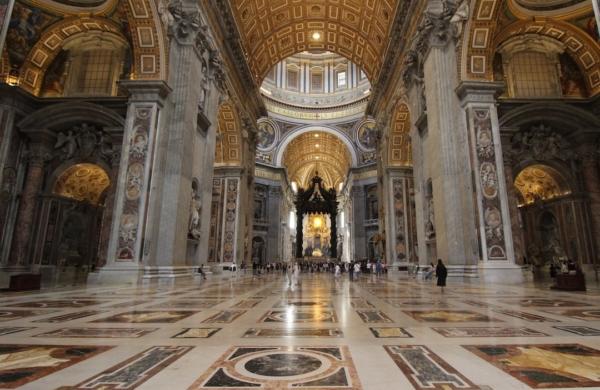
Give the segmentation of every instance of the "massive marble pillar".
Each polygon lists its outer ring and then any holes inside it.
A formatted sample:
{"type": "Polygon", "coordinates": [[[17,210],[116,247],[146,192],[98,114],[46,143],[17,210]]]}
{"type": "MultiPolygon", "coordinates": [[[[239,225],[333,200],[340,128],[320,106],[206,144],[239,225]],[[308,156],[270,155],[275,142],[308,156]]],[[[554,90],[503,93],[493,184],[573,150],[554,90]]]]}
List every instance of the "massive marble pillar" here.
{"type": "Polygon", "coordinates": [[[423,63],[423,73],[427,114],[427,134],[421,140],[421,152],[427,161],[421,172],[421,196],[423,196],[425,183],[431,182],[432,196],[428,212],[424,217],[434,221],[427,221],[435,227],[435,237],[436,255],[447,263],[450,276],[476,276],[478,259],[477,246],[478,237],[476,228],[470,155],[466,122],[455,90],[458,85],[456,46],[450,31],[445,31],[442,10],[432,10],[441,14],[434,26],[424,31],[423,43],[428,49],[425,53],[423,63]]]}
{"type": "Polygon", "coordinates": [[[4,266],[9,262],[9,258],[16,214],[18,207],[18,179],[18,157],[19,143],[13,140],[16,131],[15,126],[15,119],[16,111],[14,107],[4,104],[0,106],[0,266],[4,266]]]}
{"type": "Polygon", "coordinates": [[[44,181],[44,167],[46,162],[50,157],[50,148],[49,146],[54,138],[54,133],[42,128],[33,130],[29,129],[27,131],[31,141],[28,152],[27,159],[27,172],[25,177],[24,186],[20,198],[19,206],[12,246],[8,265],[12,267],[25,267],[29,265],[29,251],[31,248],[32,237],[35,220],[35,214],[44,181]]]}
{"type": "Polygon", "coordinates": [[[527,256],[527,248],[525,243],[522,217],[518,205],[518,197],[517,190],[515,186],[515,173],[513,168],[514,160],[513,153],[511,149],[511,141],[514,134],[520,129],[501,128],[501,133],[503,152],[504,171],[508,200],[509,213],[510,217],[513,240],[513,248],[516,264],[523,265],[525,257],[527,256]]]}
{"type": "Polygon", "coordinates": [[[215,236],[213,261],[218,268],[220,263],[235,263],[239,266],[243,262],[251,265],[251,233],[252,215],[250,211],[254,209],[248,205],[248,200],[253,200],[252,193],[248,185],[248,172],[240,167],[220,167],[215,169],[213,181],[215,194],[218,195],[216,202],[212,206],[214,213],[212,222],[221,230],[215,236]],[[214,208],[218,208],[221,210],[214,210],[214,208]]]}
{"type": "Polygon", "coordinates": [[[282,235],[281,234],[282,222],[285,221],[287,216],[281,215],[281,208],[282,196],[281,187],[277,186],[270,186],[268,190],[267,207],[268,232],[266,245],[267,249],[267,261],[283,261],[282,235]]]}
{"type": "Polygon", "coordinates": [[[119,128],[103,129],[110,134],[113,147],[111,159],[111,163],[109,175],[111,185],[108,190],[108,193],[104,201],[102,220],[100,231],[100,235],[98,243],[98,260],[94,268],[96,269],[106,265],[108,252],[108,248],[112,226],[114,207],[115,197],[121,159],[122,137],[123,129],[119,128]]]}
{"type": "MultiPolygon", "coordinates": [[[[364,186],[357,184],[351,190],[353,209],[353,218],[354,222],[353,229],[354,237],[353,235],[354,245],[354,258],[350,260],[362,259],[367,257],[366,234],[364,223],[366,216],[365,214],[366,202],[364,186]]],[[[297,223],[302,225],[302,220],[298,220],[297,223]]]]}
{"type": "Polygon", "coordinates": [[[600,253],[600,243],[597,241],[600,234],[600,175],[598,154],[595,149],[595,145],[589,138],[585,144],[581,139],[579,144],[582,145],[578,153],[581,158],[581,172],[583,179],[584,188],[587,195],[592,234],[593,240],[593,249],[594,251],[592,256],[595,268],[598,264],[598,253],[600,253]]]}
{"type": "Polygon", "coordinates": [[[457,90],[467,117],[469,135],[468,142],[474,175],[477,223],[482,276],[493,278],[507,282],[509,277],[511,282],[522,280],[522,272],[515,264],[511,220],[502,153],[502,145],[495,101],[495,96],[504,84],[469,82],[463,82],[457,90]]]}
{"type": "Polygon", "coordinates": [[[130,92],[129,103],[120,160],[120,169],[116,183],[113,217],[106,264],[98,274],[90,274],[90,281],[110,281],[137,282],[142,266],[143,257],[148,248],[148,241],[145,237],[152,184],[151,178],[156,164],[157,137],[165,130],[161,117],[165,99],[170,91],[165,82],[141,81],[128,81],[121,84],[130,92]]]}
{"type": "Polygon", "coordinates": [[[386,222],[387,262],[395,267],[407,267],[408,264],[416,261],[417,255],[413,253],[417,246],[413,234],[415,227],[414,208],[412,207],[413,187],[412,169],[408,168],[388,168],[385,177],[387,184],[385,187],[386,192],[383,197],[385,201],[385,208],[387,217],[386,222]]]}

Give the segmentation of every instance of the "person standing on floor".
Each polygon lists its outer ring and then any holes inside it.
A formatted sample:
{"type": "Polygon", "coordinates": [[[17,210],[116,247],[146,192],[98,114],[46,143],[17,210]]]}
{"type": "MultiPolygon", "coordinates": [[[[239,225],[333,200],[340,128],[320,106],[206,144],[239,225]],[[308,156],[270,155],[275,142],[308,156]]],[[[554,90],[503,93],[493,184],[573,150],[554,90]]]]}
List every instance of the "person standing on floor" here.
{"type": "Polygon", "coordinates": [[[335,272],[334,270],[335,274],[334,272],[335,279],[339,279],[341,273],[341,269],[338,263],[337,265],[336,263],[335,268],[335,272]]]}
{"type": "Polygon", "coordinates": [[[358,280],[360,272],[361,272],[361,267],[359,262],[356,262],[354,265],[354,269],[355,279],[358,280]]]}
{"type": "Polygon", "coordinates": [[[447,269],[443,263],[442,259],[438,259],[438,263],[436,267],[437,286],[441,287],[441,292],[444,293],[444,289],[446,285],[447,271],[447,269]]]}

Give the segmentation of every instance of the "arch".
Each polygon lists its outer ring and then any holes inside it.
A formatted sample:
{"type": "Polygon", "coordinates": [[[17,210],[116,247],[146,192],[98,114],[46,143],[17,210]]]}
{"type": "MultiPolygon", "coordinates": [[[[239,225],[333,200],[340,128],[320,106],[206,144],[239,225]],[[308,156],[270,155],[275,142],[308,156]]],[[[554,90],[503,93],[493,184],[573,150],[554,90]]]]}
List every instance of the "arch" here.
{"type": "Polygon", "coordinates": [[[87,202],[93,205],[97,205],[101,203],[107,190],[111,184],[109,176],[105,168],[96,164],[86,163],[81,163],[77,164],[72,164],[64,169],[59,173],[55,171],[55,179],[52,184],[52,194],[76,200],[76,201],[87,202]]]}
{"type": "Polygon", "coordinates": [[[70,14],[68,15],[81,14],[108,15],[113,12],[118,5],[119,0],[112,0],[96,1],[91,4],[85,4],[87,1],[70,1],[71,5],[64,1],[48,0],[23,0],[23,2],[52,13],[59,14],[70,14]],[[79,6],[75,4],[80,3],[79,6]]]}
{"type": "Polygon", "coordinates": [[[520,169],[515,177],[514,184],[518,197],[520,206],[533,203],[537,201],[545,201],[571,194],[573,190],[570,180],[561,170],[550,164],[545,163],[541,164],[537,163],[527,165],[520,169]]]}
{"type": "Polygon", "coordinates": [[[353,2],[330,0],[301,3],[290,0],[273,2],[254,0],[232,1],[232,10],[242,38],[243,44],[248,53],[247,60],[259,86],[271,68],[284,58],[303,51],[316,50],[334,52],[347,58],[363,68],[371,80],[376,80],[387,48],[386,44],[396,10],[396,2],[390,0],[353,2]]]}
{"type": "Polygon", "coordinates": [[[412,166],[412,152],[410,136],[411,124],[410,112],[408,106],[405,102],[402,101],[397,104],[394,114],[388,144],[388,162],[390,166],[412,166]]]}
{"type": "Polygon", "coordinates": [[[45,107],[33,113],[18,123],[18,127],[23,130],[32,129],[46,128],[50,129],[67,124],[74,124],[84,122],[90,122],[107,127],[124,127],[125,120],[115,112],[102,106],[91,103],[83,102],[66,102],[45,107]]]}
{"type": "Polygon", "coordinates": [[[519,127],[534,122],[555,123],[566,129],[591,128],[600,128],[600,119],[589,112],[572,105],[556,102],[540,102],[525,105],[512,110],[503,115],[499,120],[500,127],[519,127]]]}
{"type": "Polygon", "coordinates": [[[217,143],[215,153],[215,164],[223,166],[241,166],[242,162],[242,144],[240,124],[238,116],[231,102],[225,102],[220,105],[218,114],[217,143]]]}
{"type": "Polygon", "coordinates": [[[566,51],[575,61],[584,75],[586,84],[591,95],[595,95],[600,92],[600,45],[596,42],[587,34],[577,27],[567,22],[556,20],[535,20],[533,21],[525,20],[513,23],[498,33],[493,42],[493,50],[488,53],[488,63],[491,63],[495,50],[500,44],[516,35],[523,34],[535,34],[553,39],[564,44],[566,51]]]}
{"type": "Polygon", "coordinates": [[[39,94],[43,81],[45,72],[56,57],[66,42],[81,34],[84,34],[95,31],[109,34],[113,34],[125,41],[125,37],[121,32],[118,24],[108,19],[95,17],[88,17],[84,18],[76,17],[71,17],[60,21],[52,25],[45,30],[38,41],[31,49],[21,69],[20,85],[22,88],[35,95],[39,94]]]}
{"type": "Polygon", "coordinates": [[[594,95],[600,92],[600,46],[587,34],[575,25],[563,21],[543,18],[517,21],[507,27],[499,33],[496,32],[499,24],[499,15],[504,2],[495,0],[472,0],[472,9],[467,28],[468,33],[464,35],[462,44],[461,79],[466,80],[472,80],[493,81],[493,58],[497,45],[515,34],[530,33],[544,35],[562,42],[566,45],[567,51],[577,62],[585,76],[590,94],[594,95]]]}
{"type": "MultiPolygon", "coordinates": [[[[45,72],[59,52],[68,38],[91,31],[97,31],[114,34],[127,41],[121,26],[110,19],[98,16],[81,16],[75,11],[78,7],[72,7],[64,10],[69,16],[53,24],[44,30],[38,41],[29,52],[20,72],[20,84],[22,88],[35,95],[39,93],[45,72]]],[[[159,79],[166,80],[166,55],[163,28],[154,2],[150,0],[131,0],[119,2],[128,18],[128,34],[131,38],[133,60],[131,77],[137,79],[159,79]]]]}
{"type": "Polygon", "coordinates": [[[275,156],[275,164],[278,168],[282,166],[284,152],[291,141],[301,135],[313,131],[320,131],[337,136],[347,147],[350,154],[352,164],[351,167],[358,167],[358,157],[352,139],[347,135],[334,127],[325,125],[305,125],[307,126],[300,127],[289,133],[283,136],[278,146],[275,156]]]}
{"type": "Polygon", "coordinates": [[[526,19],[538,16],[550,17],[555,19],[566,20],[572,20],[586,15],[593,11],[592,3],[585,0],[574,1],[570,0],[563,0],[562,3],[556,1],[550,2],[545,2],[548,4],[541,4],[537,2],[518,0],[508,0],[507,5],[512,14],[521,19],[526,19]]]}

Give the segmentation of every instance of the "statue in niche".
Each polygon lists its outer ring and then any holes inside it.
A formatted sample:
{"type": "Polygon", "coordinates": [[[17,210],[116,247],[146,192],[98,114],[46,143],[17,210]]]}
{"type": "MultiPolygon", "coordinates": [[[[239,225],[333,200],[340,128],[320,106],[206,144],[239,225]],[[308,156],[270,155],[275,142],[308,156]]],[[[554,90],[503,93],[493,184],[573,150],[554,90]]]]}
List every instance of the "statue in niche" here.
{"type": "Polygon", "coordinates": [[[201,199],[198,193],[196,188],[194,187],[192,191],[192,196],[190,208],[190,218],[188,232],[188,237],[193,238],[191,239],[199,240],[201,235],[200,229],[201,215],[202,206],[201,199]]]}
{"type": "Polygon", "coordinates": [[[209,90],[208,77],[208,66],[205,60],[203,58],[202,65],[200,75],[200,87],[198,101],[199,110],[202,112],[206,112],[206,104],[209,90]]]}
{"type": "Polygon", "coordinates": [[[428,200],[427,207],[427,219],[425,225],[425,231],[426,239],[431,240],[435,238],[436,234],[434,222],[435,221],[434,210],[434,206],[433,199],[431,196],[428,200]]]}

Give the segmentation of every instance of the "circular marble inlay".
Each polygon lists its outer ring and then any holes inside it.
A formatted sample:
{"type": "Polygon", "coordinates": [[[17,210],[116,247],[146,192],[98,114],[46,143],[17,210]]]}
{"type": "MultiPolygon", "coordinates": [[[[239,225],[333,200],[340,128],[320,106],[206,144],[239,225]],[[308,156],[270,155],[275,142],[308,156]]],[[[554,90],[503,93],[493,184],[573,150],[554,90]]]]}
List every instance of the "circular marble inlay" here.
{"type": "Polygon", "coordinates": [[[271,354],[253,358],[245,363],[244,368],[250,372],[258,375],[272,377],[285,377],[302,375],[310,373],[317,370],[322,366],[322,362],[318,359],[307,355],[294,353],[282,353],[280,354],[271,354]]]}

